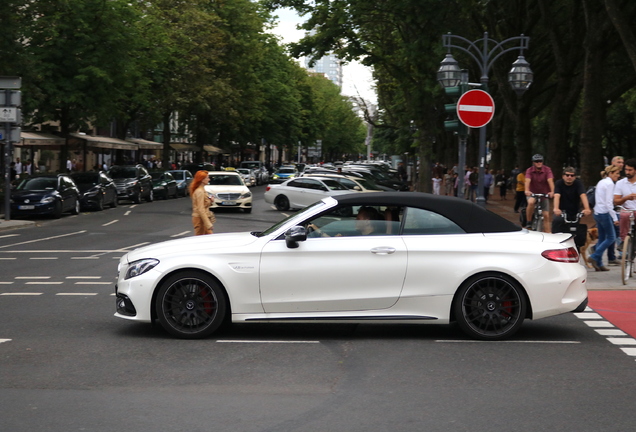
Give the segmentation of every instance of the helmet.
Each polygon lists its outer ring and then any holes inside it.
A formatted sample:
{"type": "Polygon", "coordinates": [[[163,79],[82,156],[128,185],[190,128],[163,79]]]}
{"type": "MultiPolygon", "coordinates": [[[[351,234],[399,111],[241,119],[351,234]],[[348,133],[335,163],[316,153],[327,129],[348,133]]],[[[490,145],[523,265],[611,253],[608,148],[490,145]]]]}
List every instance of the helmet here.
{"type": "Polygon", "coordinates": [[[543,156],[540,154],[535,154],[532,158],[532,160],[533,162],[542,161],[544,160],[543,156]]]}

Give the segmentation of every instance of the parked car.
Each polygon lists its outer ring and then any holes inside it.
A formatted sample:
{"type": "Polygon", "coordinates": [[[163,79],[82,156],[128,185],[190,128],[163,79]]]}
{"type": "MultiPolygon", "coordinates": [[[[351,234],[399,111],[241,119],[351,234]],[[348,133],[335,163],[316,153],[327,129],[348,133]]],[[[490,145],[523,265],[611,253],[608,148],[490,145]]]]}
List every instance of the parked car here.
{"type": "Polygon", "coordinates": [[[180,196],[185,196],[189,195],[189,188],[193,178],[192,174],[187,170],[170,170],[169,173],[173,176],[177,183],[178,192],[180,196]]]}
{"type": "Polygon", "coordinates": [[[135,166],[114,166],[109,169],[107,174],[113,179],[117,188],[118,198],[130,200],[138,204],[143,199],[149,202],[153,202],[154,196],[153,191],[152,178],[146,168],[139,164],[135,166]]]}
{"type": "Polygon", "coordinates": [[[150,174],[152,178],[153,190],[153,194],[155,198],[159,198],[167,200],[171,197],[178,198],[178,190],[177,183],[173,176],[168,172],[152,172],[150,174]]]}
{"type": "Polygon", "coordinates": [[[146,246],[127,253],[119,260],[116,290],[116,317],[149,323],[156,319],[167,332],[179,338],[198,338],[210,336],[223,322],[268,323],[372,323],[447,324],[453,322],[470,337],[485,340],[500,340],[512,337],[526,319],[538,319],[584,309],[587,303],[586,268],[580,264],[575,243],[569,234],[549,234],[529,231],[466,200],[420,193],[382,193],[352,194],[328,197],[274,225],[265,231],[194,236],[146,246]],[[372,223],[376,229],[367,234],[372,223]]]}
{"type": "Polygon", "coordinates": [[[256,177],[255,173],[253,169],[243,168],[236,168],[235,171],[239,173],[242,177],[244,181],[247,186],[255,186],[257,182],[256,181],[256,177]]]}
{"type": "Polygon", "coordinates": [[[252,209],[252,194],[249,189],[245,184],[240,174],[234,171],[217,171],[209,173],[210,181],[208,185],[204,186],[205,191],[211,195],[212,199],[212,204],[210,209],[225,208],[230,208],[241,209],[246,213],[251,213],[252,209]]]}
{"type": "Polygon", "coordinates": [[[214,165],[209,163],[198,163],[194,164],[185,164],[180,167],[180,169],[189,171],[192,175],[195,175],[197,171],[201,170],[210,171],[215,171],[216,169],[214,165]]]}
{"type": "Polygon", "coordinates": [[[80,210],[80,192],[73,180],[69,177],[65,175],[48,175],[46,176],[30,177],[20,180],[17,186],[11,190],[10,201],[10,210],[13,217],[43,215],[48,215],[54,218],[60,218],[63,213],[68,212],[75,215],[79,214],[80,210]]]}
{"type": "Polygon", "coordinates": [[[103,172],[96,172],[78,172],[69,174],[77,186],[80,192],[80,205],[82,210],[93,209],[100,211],[104,210],[105,205],[113,208],[117,207],[118,203],[117,189],[113,180],[108,175],[103,172]]]}
{"type": "Polygon", "coordinates": [[[291,179],[280,185],[272,184],[268,185],[264,197],[266,202],[275,205],[278,210],[285,211],[291,208],[299,209],[310,205],[328,196],[341,195],[351,193],[351,191],[334,179],[315,177],[301,177],[296,179],[291,179]]]}

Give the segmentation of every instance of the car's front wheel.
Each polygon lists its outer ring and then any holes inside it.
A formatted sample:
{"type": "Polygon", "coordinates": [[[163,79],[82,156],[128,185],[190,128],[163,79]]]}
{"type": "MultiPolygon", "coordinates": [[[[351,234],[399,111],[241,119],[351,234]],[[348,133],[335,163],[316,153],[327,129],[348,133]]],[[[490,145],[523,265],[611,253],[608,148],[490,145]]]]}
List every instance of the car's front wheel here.
{"type": "Polygon", "coordinates": [[[177,273],[170,277],[161,285],[156,298],[155,308],[158,319],[164,329],[174,336],[184,339],[204,338],[212,334],[224,321],[227,309],[227,302],[225,294],[218,282],[204,273],[194,271],[177,273]]]}
{"type": "Polygon", "coordinates": [[[152,189],[151,189],[147,197],[146,196],[146,201],[149,202],[153,202],[154,198],[154,193],[152,189]]]}
{"type": "Polygon", "coordinates": [[[283,195],[281,195],[276,198],[275,203],[277,210],[281,211],[285,211],[289,210],[289,201],[287,197],[283,195]]]}
{"type": "Polygon", "coordinates": [[[461,287],[456,297],[453,307],[455,319],[462,330],[471,337],[483,340],[501,340],[512,336],[521,326],[525,318],[527,307],[526,297],[517,283],[507,276],[499,273],[488,273],[474,276],[466,281],[461,287]]]}
{"type": "Polygon", "coordinates": [[[71,211],[71,214],[74,215],[79,215],[80,213],[80,203],[78,199],[76,199],[75,202],[74,206],[71,211]]]}

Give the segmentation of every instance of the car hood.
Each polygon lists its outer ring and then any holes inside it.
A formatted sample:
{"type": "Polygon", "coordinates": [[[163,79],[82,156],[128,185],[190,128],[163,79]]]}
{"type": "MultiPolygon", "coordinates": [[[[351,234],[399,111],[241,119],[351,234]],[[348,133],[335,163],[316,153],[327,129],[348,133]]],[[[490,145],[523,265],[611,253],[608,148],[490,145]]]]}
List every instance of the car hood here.
{"type": "Polygon", "coordinates": [[[249,191],[248,187],[241,185],[215,185],[211,186],[207,185],[209,186],[204,186],[204,190],[209,193],[221,193],[225,192],[238,193],[244,193],[249,191]]]}
{"type": "Polygon", "coordinates": [[[130,182],[136,181],[137,179],[133,177],[134,178],[123,178],[113,179],[113,181],[115,184],[122,185],[126,184],[130,182]]]}
{"type": "Polygon", "coordinates": [[[160,260],[165,257],[178,256],[184,254],[190,255],[199,253],[204,254],[209,254],[216,250],[227,251],[225,250],[239,248],[252,243],[259,239],[248,232],[234,233],[218,234],[195,236],[174,240],[167,241],[146,246],[133,250],[126,255],[128,263],[141,259],[148,258],[155,258],[160,260]]]}
{"type": "Polygon", "coordinates": [[[23,190],[21,191],[11,191],[11,198],[16,199],[24,200],[28,199],[32,202],[34,201],[38,201],[47,196],[55,194],[58,191],[50,191],[52,190],[42,191],[23,190]]]}

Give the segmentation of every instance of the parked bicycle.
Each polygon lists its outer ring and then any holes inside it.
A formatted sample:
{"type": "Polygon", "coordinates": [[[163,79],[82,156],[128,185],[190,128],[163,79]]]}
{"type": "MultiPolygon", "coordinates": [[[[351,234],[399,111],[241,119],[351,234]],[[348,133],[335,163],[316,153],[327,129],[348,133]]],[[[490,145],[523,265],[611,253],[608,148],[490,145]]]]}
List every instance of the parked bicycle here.
{"type": "Polygon", "coordinates": [[[623,241],[622,247],[621,268],[622,284],[625,285],[634,272],[634,260],[636,257],[636,249],[634,246],[634,242],[636,239],[636,227],[634,210],[628,210],[621,207],[621,213],[630,212],[630,228],[628,233],[623,241]]]}

